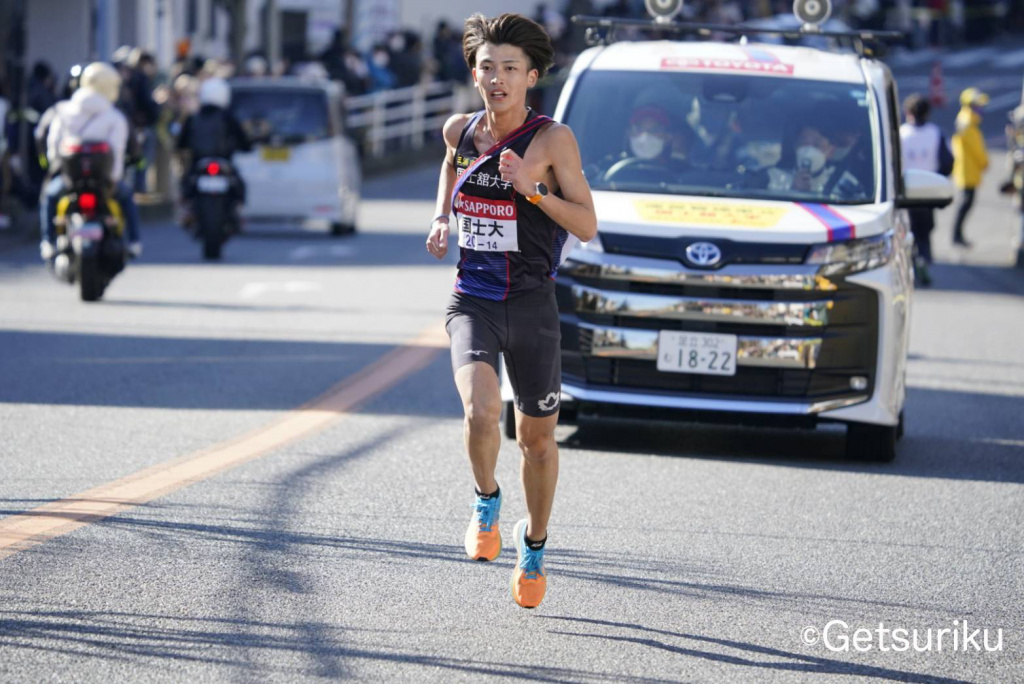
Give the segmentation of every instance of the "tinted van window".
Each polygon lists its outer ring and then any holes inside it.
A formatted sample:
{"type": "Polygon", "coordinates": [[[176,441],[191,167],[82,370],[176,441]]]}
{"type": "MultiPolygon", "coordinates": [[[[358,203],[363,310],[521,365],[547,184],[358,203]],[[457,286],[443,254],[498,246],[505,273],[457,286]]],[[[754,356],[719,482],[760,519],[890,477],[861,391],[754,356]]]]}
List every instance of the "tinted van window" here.
{"type": "Polygon", "coordinates": [[[294,143],[318,140],[332,136],[327,95],[319,90],[243,88],[233,90],[231,108],[238,120],[255,141],[266,142],[277,140],[284,143],[294,143]]]}

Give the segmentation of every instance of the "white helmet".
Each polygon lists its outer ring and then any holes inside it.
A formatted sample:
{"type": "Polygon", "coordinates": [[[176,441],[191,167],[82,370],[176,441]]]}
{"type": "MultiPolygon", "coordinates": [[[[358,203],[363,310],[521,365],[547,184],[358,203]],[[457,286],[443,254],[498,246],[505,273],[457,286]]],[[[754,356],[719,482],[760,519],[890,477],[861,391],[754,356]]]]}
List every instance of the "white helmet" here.
{"type": "Polygon", "coordinates": [[[98,93],[113,103],[119,101],[121,86],[121,78],[116,69],[109,64],[102,62],[95,62],[86,66],[82,72],[79,83],[80,89],[92,90],[98,93]]]}
{"type": "Polygon", "coordinates": [[[230,86],[226,80],[216,77],[208,79],[202,83],[199,89],[199,100],[201,105],[211,105],[223,108],[228,108],[231,98],[231,91],[230,86]]]}

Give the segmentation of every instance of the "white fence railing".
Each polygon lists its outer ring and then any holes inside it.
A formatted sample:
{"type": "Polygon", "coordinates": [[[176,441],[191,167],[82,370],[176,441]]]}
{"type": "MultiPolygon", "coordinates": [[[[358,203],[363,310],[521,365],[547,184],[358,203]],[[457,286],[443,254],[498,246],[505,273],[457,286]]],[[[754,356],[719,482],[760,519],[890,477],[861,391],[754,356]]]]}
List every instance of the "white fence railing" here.
{"type": "Polygon", "coordinates": [[[435,82],[391,90],[345,98],[347,128],[363,142],[365,155],[376,158],[401,150],[422,148],[429,136],[439,137],[443,125],[451,114],[467,111],[480,103],[479,94],[471,87],[449,82],[435,82]]]}

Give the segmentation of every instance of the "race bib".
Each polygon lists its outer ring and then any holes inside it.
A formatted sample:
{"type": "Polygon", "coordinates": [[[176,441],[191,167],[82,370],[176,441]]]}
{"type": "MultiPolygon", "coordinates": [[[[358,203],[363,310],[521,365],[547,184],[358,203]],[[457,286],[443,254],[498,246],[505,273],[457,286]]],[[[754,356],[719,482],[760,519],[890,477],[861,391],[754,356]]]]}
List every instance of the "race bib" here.
{"type": "Polygon", "coordinates": [[[459,192],[454,205],[459,231],[459,246],[466,249],[492,252],[519,251],[517,228],[517,210],[514,200],[494,200],[465,195],[459,192]]]}

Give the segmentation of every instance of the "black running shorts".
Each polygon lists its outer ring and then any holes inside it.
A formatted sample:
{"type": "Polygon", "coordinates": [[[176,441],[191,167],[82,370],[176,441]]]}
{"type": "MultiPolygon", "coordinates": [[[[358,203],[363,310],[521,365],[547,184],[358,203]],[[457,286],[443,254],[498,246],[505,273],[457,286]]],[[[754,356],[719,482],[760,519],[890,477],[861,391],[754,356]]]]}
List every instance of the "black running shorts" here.
{"type": "Polygon", "coordinates": [[[498,352],[504,353],[505,364],[514,393],[516,407],[527,416],[544,418],[558,412],[561,382],[560,327],[553,280],[540,287],[505,301],[494,301],[457,292],[453,293],[447,312],[446,328],[451,340],[451,352],[453,372],[471,362],[486,362],[498,372],[498,352]]]}

